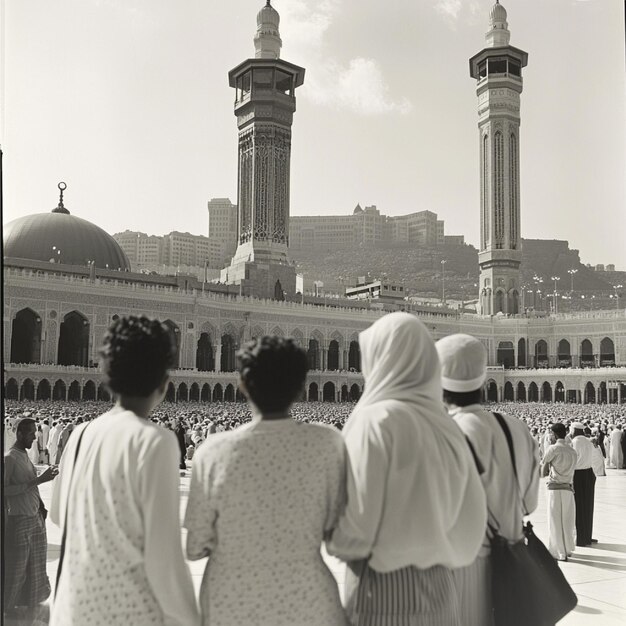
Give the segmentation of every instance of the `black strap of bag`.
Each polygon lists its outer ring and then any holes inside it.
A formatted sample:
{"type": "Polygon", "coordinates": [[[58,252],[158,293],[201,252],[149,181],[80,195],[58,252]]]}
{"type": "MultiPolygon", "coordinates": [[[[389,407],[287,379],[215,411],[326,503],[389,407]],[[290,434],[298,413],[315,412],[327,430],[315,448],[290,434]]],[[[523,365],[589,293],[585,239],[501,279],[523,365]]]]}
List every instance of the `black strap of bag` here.
{"type": "Polygon", "coordinates": [[[76,463],[78,456],[83,436],[88,426],[82,429],[77,442],[73,466],[72,467],[72,475],[71,475],[68,487],[68,495],[65,512],[59,560],[56,578],[55,591],[55,599],[58,590],[64,558],[66,543],[69,505],[71,496],[71,489],[76,467],[76,463]]]}
{"type": "Polygon", "coordinates": [[[516,461],[511,432],[503,416],[499,413],[493,412],[494,417],[496,418],[506,438],[511,458],[512,465],[516,481],[518,492],[522,505],[524,516],[527,516],[529,513],[525,503],[525,500],[520,487],[519,478],[516,467],[516,461]]]}

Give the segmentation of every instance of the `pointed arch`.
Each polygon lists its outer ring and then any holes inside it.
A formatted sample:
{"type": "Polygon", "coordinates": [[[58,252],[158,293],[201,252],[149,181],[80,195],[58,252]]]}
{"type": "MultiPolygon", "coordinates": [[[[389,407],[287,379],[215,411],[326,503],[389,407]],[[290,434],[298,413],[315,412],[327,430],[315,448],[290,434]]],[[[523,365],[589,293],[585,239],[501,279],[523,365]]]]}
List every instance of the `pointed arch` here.
{"type": "Polygon", "coordinates": [[[188,401],[188,388],[186,383],[185,382],[181,382],[178,387],[177,392],[177,401],[184,401],[184,402],[188,401]]]}
{"type": "Polygon", "coordinates": [[[13,400],[19,400],[19,389],[18,384],[15,378],[9,378],[6,383],[5,390],[5,395],[6,399],[13,400]]]}
{"type": "Polygon", "coordinates": [[[563,384],[561,381],[557,381],[554,391],[554,402],[565,402],[565,389],[563,384]]]}
{"type": "Polygon", "coordinates": [[[349,395],[350,400],[355,402],[359,400],[361,396],[361,391],[357,383],[351,385],[349,395]]]}
{"type": "Polygon", "coordinates": [[[20,394],[20,400],[34,400],[35,393],[35,389],[33,379],[27,378],[22,382],[20,394]]]}
{"type": "Polygon", "coordinates": [[[225,388],[224,393],[224,401],[230,402],[234,402],[235,400],[235,390],[233,384],[229,383],[225,388]]]}
{"type": "Polygon", "coordinates": [[[215,402],[219,402],[223,401],[223,389],[221,384],[219,383],[218,383],[214,385],[213,392],[213,401],[215,402]]]}
{"type": "Polygon", "coordinates": [[[258,325],[256,325],[252,328],[251,333],[251,339],[258,339],[265,335],[265,333],[262,327],[258,325]]]}
{"type": "Polygon", "coordinates": [[[189,389],[189,401],[198,402],[200,399],[200,391],[199,386],[197,382],[193,382],[195,383],[192,383],[189,389]]]}
{"type": "Polygon", "coordinates": [[[202,332],[197,342],[196,357],[196,369],[199,371],[214,371],[215,367],[212,343],[211,340],[211,336],[206,332],[202,332]]]}
{"type": "Polygon", "coordinates": [[[53,387],[52,400],[59,401],[65,401],[66,399],[67,391],[65,382],[60,379],[55,382],[53,387]]]}
{"type": "Polygon", "coordinates": [[[307,355],[308,362],[308,366],[309,370],[319,370],[321,366],[321,361],[320,344],[317,338],[310,338],[309,341],[307,355]]]}
{"type": "Polygon", "coordinates": [[[541,402],[553,402],[552,391],[552,387],[548,381],[544,381],[542,385],[541,392],[541,402]]]}
{"type": "Polygon", "coordinates": [[[528,389],[528,401],[531,402],[538,402],[539,400],[539,392],[537,384],[534,381],[529,384],[528,389]]]}
{"type": "Polygon", "coordinates": [[[65,315],[60,325],[59,339],[58,344],[58,359],[57,361],[59,365],[72,365],[85,367],[88,365],[89,351],[89,342],[90,326],[87,317],[83,314],[74,310],[65,315]]]}
{"type": "Polygon", "coordinates": [[[557,349],[557,361],[559,367],[571,367],[572,363],[570,342],[566,339],[561,339],[558,344],[557,349]]]}
{"type": "Polygon", "coordinates": [[[339,369],[339,344],[337,340],[332,339],[329,344],[327,356],[327,369],[330,371],[335,371],[339,369]]]}
{"type": "Polygon", "coordinates": [[[236,342],[234,337],[230,334],[224,334],[221,338],[221,364],[220,370],[223,372],[233,372],[236,368],[236,342]]]}
{"type": "Polygon", "coordinates": [[[88,380],[83,387],[82,395],[82,399],[86,401],[91,401],[96,400],[96,386],[94,381],[88,380]]]}
{"type": "Polygon", "coordinates": [[[282,328],[278,326],[274,326],[271,331],[270,334],[271,335],[279,337],[285,337],[285,333],[282,328]]]}
{"type": "Polygon", "coordinates": [[[585,404],[594,403],[596,402],[596,391],[593,383],[589,381],[586,384],[584,390],[584,398],[585,404]]]}
{"type": "Polygon", "coordinates": [[[498,394],[497,385],[495,381],[491,380],[486,383],[486,395],[487,401],[492,402],[498,402],[498,394]]]}
{"type": "Polygon", "coordinates": [[[80,401],[81,388],[79,383],[77,380],[73,380],[68,389],[68,393],[67,396],[69,401],[80,401]]]}
{"type": "Polygon", "coordinates": [[[348,370],[360,372],[361,370],[361,362],[360,347],[358,341],[352,340],[349,345],[348,360],[348,370]]]}
{"type": "Polygon", "coordinates": [[[37,392],[36,394],[37,400],[51,400],[51,388],[50,384],[48,380],[44,378],[38,383],[37,388],[37,392]]]}
{"type": "Polygon", "coordinates": [[[106,388],[104,384],[100,384],[98,387],[97,394],[97,400],[102,401],[110,401],[111,397],[109,392],[107,388],[106,388]]]}
{"type": "Polygon", "coordinates": [[[513,386],[511,382],[507,381],[504,386],[503,397],[504,395],[504,401],[514,401],[514,390],[513,386]]]}
{"type": "Polygon", "coordinates": [[[526,389],[524,383],[521,381],[519,381],[517,387],[517,400],[522,402],[526,402],[526,389]]]}
{"type": "Polygon", "coordinates": [[[176,390],[174,384],[170,381],[168,385],[168,386],[165,397],[165,401],[170,402],[175,402],[176,400],[176,390]]]}
{"type": "Polygon", "coordinates": [[[200,398],[201,402],[210,402],[211,400],[211,388],[209,384],[205,383],[202,387],[201,394],[200,398]]]}
{"type": "Polygon", "coordinates": [[[581,367],[595,367],[595,360],[594,356],[592,342],[586,338],[582,340],[580,348],[580,363],[581,367]]]}
{"type": "Polygon", "coordinates": [[[497,352],[497,365],[503,365],[505,369],[515,368],[515,358],[514,347],[513,342],[509,341],[500,341],[498,345],[497,352]]]}
{"type": "Polygon", "coordinates": [[[41,318],[36,312],[29,308],[25,308],[17,312],[12,322],[11,336],[10,363],[40,363],[41,359],[41,345],[42,325],[41,318]]]}
{"type": "Polygon", "coordinates": [[[547,342],[543,339],[541,339],[536,342],[535,347],[535,363],[536,367],[541,368],[547,368],[549,364],[548,349],[547,342]]]}
{"type": "Polygon", "coordinates": [[[613,340],[608,337],[604,337],[600,343],[600,367],[610,367],[615,366],[615,351],[614,344],[613,340]]]}
{"type": "Polygon", "coordinates": [[[313,382],[309,385],[308,394],[308,401],[318,401],[319,399],[319,389],[317,383],[313,382]]]}
{"type": "Polygon", "coordinates": [[[333,382],[329,381],[324,384],[322,392],[322,400],[325,402],[336,402],[336,395],[335,386],[333,382]]]}

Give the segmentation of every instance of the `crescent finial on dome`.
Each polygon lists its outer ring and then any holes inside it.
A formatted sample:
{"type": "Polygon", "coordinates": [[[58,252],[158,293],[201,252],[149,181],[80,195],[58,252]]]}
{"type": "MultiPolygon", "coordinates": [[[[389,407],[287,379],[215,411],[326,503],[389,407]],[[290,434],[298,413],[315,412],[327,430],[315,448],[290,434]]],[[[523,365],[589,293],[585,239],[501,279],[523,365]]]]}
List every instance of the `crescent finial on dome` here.
{"type": "Polygon", "coordinates": [[[64,206],[63,199],[64,192],[67,187],[66,183],[62,181],[58,183],[58,188],[60,191],[59,202],[56,208],[52,210],[53,213],[57,213],[70,214],[69,210],[64,206]]]}

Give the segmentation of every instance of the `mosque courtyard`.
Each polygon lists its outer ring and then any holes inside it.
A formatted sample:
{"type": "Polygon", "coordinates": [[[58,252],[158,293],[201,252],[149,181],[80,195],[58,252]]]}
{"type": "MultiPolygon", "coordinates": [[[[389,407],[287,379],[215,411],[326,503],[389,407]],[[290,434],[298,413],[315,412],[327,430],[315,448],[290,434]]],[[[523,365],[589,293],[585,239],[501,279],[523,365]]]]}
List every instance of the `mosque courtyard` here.
{"type": "MultiPolygon", "coordinates": [[[[626,622],[626,470],[607,470],[607,476],[597,478],[595,497],[594,537],[598,539],[598,544],[591,548],[577,548],[573,556],[568,562],[559,564],[578,596],[579,603],[576,609],[559,622],[559,626],[623,626],[626,622]]],[[[48,521],[48,571],[51,583],[54,587],[60,549],[61,533],[58,527],[48,521]]],[[[538,536],[547,544],[547,490],[541,487],[538,508],[530,517],[538,536]]],[[[189,563],[196,593],[199,589],[206,560],[189,563]]],[[[180,481],[181,521],[186,507],[189,487],[189,470],[180,481]]],[[[343,565],[331,556],[323,555],[338,581],[341,591],[343,578],[343,565]]],[[[39,487],[44,504],[49,508],[53,483],[46,483],[39,487]]],[[[8,626],[25,626],[34,622],[6,621],[8,626]]],[[[182,530],[182,539],[184,546],[186,530],[182,530]]],[[[35,621],[34,625],[39,626],[46,621],[35,621]]]]}

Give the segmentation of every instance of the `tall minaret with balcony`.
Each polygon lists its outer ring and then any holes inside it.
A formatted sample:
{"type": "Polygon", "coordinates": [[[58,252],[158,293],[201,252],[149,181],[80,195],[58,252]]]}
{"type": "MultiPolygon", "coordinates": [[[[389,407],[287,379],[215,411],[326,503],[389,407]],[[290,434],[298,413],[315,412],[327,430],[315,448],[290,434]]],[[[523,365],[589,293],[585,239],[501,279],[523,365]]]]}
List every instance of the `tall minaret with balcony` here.
{"type": "Polygon", "coordinates": [[[479,306],[483,315],[520,313],[520,271],[521,255],[519,157],[520,97],[523,88],[522,69],[527,65],[528,53],[510,45],[510,36],[505,8],[497,0],[490,13],[490,28],[486,35],[486,47],[470,59],[470,75],[477,80],[479,144],[480,148],[480,249],[479,253],[480,281],[479,306]]]}
{"type": "Polygon", "coordinates": [[[279,15],[268,0],[257,16],[257,31],[254,38],[255,58],[246,60],[229,72],[229,83],[236,91],[234,108],[239,130],[238,171],[238,246],[230,265],[221,272],[221,282],[239,285],[240,293],[257,297],[282,299],[295,293],[295,268],[288,259],[291,127],[296,106],[295,88],[303,84],[305,69],[280,59],[281,40],[279,33],[279,15]]]}

